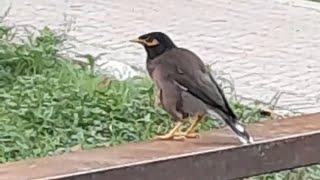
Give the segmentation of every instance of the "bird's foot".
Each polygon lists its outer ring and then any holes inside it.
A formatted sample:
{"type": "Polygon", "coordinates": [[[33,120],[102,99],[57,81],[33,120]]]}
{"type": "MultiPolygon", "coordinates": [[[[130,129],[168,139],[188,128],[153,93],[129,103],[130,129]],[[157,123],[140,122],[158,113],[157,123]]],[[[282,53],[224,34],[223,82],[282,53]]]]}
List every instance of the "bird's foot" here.
{"type": "Polygon", "coordinates": [[[185,140],[185,136],[183,136],[175,134],[167,134],[163,135],[159,135],[155,137],[155,140],[185,140]]]}
{"type": "Polygon", "coordinates": [[[161,106],[161,102],[160,98],[161,94],[161,90],[158,90],[157,88],[155,95],[156,93],[154,103],[155,108],[156,107],[160,107],[161,106]]]}
{"type": "Polygon", "coordinates": [[[200,137],[199,133],[197,133],[193,132],[193,133],[180,132],[174,135],[178,136],[182,136],[186,138],[199,138],[200,137]]]}
{"type": "Polygon", "coordinates": [[[155,137],[156,140],[184,140],[185,138],[185,137],[178,135],[177,134],[182,124],[182,122],[177,122],[175,125],[175,126],[171,131],[164,135],[160,135],[155,137]]]}

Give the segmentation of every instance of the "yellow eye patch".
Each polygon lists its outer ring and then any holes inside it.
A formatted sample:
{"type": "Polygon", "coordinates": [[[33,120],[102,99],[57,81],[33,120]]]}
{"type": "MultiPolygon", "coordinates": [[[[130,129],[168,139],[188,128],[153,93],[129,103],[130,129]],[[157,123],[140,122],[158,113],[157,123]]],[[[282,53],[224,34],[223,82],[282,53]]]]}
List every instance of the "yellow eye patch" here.
{"type": "Polygon", "coordinates": [[[133,39],[135,40],[131,40],[131,42],[135,42],[143,44],[149,47],[155,46],[159,44],[159,41],[156,39],[154,39],[151,41],[150,42],[144,39],[133,39]]]}
{"type": "Polygon", "coordinates": [[[154,39],[150,42],[146,41],[145,40],[145,44],[150,47],[155,46],[159,44],[158,40],[154,39]]]}

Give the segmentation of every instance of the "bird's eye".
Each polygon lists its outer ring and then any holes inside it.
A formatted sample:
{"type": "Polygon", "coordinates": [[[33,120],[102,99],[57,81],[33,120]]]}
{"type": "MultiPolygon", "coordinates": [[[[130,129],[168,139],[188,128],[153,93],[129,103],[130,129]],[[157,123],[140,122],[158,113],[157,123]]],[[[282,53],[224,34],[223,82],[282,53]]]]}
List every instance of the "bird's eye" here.
{"type": "Polygon", "coordinates": [[[150,37],[147,37],[146,40],[148,42],[152,42],[154,40],[150,37]]]}

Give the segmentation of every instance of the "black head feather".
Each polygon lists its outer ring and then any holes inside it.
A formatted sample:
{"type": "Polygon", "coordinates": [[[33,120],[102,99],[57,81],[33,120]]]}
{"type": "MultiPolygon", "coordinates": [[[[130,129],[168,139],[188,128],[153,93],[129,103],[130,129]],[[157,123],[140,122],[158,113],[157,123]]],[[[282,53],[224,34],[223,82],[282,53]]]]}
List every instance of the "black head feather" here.
{"type": "Polygon", "coordinates": [[[144,40],[148,43],[150,43],[156,40],[155,42],[157,42],[156,45],[148,46],[148,44],[142,43],[140,43],[144,46],[147,53],[147,59],[150,60],[151,60],[169,50],[173,48],[176,48],[176,46],[173,42],[169,37],[169,36],[161,32],[152,32],[140,36],[138,39],[143,40],[144,40]]]}

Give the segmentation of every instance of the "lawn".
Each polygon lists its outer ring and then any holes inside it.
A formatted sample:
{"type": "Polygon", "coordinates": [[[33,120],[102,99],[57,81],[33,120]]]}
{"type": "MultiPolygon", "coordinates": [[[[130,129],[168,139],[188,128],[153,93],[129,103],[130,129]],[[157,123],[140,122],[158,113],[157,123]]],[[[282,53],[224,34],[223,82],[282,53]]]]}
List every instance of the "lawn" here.
{"type": "MultiPolygon", "coordinates": [[[[149,139],[160,133],[168,131],[173,126],[167,114],[160,108],[154,106],[154,87],[148,77],[139,77],[121,81],[117,80],[111,76],[107,77],[91,71],[92,66],[78,67],[72,64],[72,60],[62,57],[58,53],[63,40],[46,28],[39,32],[40,35],[36,37],[30,34],[23,42],[14,41],[14,34],[11,28],[0,26],[0,132],[0,163],[19,160],[34,157],[40,157],[58,154],[79,149],[88,149],[98,147],[107,147],[132,141],[140,141],[149,139]]],[[[297,179],[308,176],[320,179],[320,169],[317,165],[307,168],[281,172],[256,177],[252,179],[297,179]]],[[[232,107],[244,123],[250,123],[258,120],[265,119],[257,108],[244,106],[239,102],[231,101],[232,107]]],[[[224,126],[221,122],[207,119],[201,126],[201,131],[224,126]]]]}

